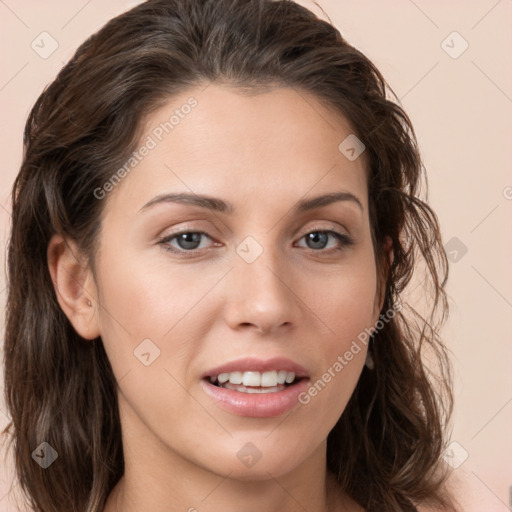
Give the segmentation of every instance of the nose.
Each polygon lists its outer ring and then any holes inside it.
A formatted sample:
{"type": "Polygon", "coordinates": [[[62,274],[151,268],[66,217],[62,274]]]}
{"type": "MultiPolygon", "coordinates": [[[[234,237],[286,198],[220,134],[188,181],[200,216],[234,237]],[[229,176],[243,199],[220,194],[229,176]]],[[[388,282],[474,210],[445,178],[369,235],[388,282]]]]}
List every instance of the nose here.
{"type": "Polygon", "coordinates": [[[234,330],[251,329],[260,334],[276,333],[280,330],[296,327],[300,312],[299,299],[293,288],[293,278],[289,266],[285,271],[283,262],[279,262],[275,254],[271,254],[270,250],[266,249],[255,262],[249,263],[236,256],[237,260],[233,269],[229,274],[225,284],[226,296],[225,319],[229,326],[234,330]]]}

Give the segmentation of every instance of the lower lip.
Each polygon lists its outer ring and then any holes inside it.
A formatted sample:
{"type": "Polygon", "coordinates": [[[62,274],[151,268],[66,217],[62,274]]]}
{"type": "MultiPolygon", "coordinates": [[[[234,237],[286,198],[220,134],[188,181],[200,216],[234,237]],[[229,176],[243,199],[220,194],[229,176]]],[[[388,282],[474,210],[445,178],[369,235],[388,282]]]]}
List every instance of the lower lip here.
{"type": "Polygon", "coordinates": [[[271,417],[278,416],[290,410],[295,406],[299,404],[298,395],[306,390],[308,385],[309,379],[303,377],[300,381],[292,385],[281,391],[269,393],[246,393],[232,390],[216,386],[204,379],[200,381],[204,390],[209,396],[213,398],[218,405],[229,412],[240,416],[253,417],[271,417]]]}

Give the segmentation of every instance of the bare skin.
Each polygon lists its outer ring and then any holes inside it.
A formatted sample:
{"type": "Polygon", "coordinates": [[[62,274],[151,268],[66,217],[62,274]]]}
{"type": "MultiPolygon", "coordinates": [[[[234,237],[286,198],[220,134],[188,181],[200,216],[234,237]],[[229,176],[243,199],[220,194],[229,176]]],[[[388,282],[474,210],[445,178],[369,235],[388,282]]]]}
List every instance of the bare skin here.
{"type": "Polygon", "coordinates": [[[370,232],[364,155],[350,162],[337,148],[352,131],[347,121],[309,95],[285,87],[249,97],[228,86],[211,84],[207,87],[190,89],[150,115],[142,141],[192,95],[198,103],[104,199],[106,203],[96,260],[96,275],[76,259],[80,256],[74,244],[56,235],[48,246],[50,269],[61,307],[77,330],[86,340],[101,336],[117,381],[126,473],[110,495],[104,512],[166,511],[231,512],[359,511],[363,510],[338,490],[326,468],[326,437],[343,412],[360,376],[367,353],[364,345],[307,404],[298,403],[287,413],[263,419],[228,413],[203,391],[201,375],[212,367],[247,356],[267,359],[277,356],[288,358],[305,367],[313,384],[347,351],[360,333],[377,322],[383,300],[378,295],[376,266],[370,232]],[[166,192],[213,196],[233,205],[233,213],[214,211],[196,205],[162,202],[143,209],[150,200],[166,192]],[[294,210],[299,201],[335,192],[345,192],[343,199],[302,211],[294,210]],[[133,355],[136,348],[147,338],[160,350],[159,356],[147,367],[133,355]],[[261,254],[249,264],[235,249],[250,235],[262,249],[261,254]],[[257,447],[261,457],[252,468],[242,464],[237,454],[248,442],[257,447]],[[196,248],[184,247],[174,234],[205,232],[196,248]],[[310,233],[316,233],[316,245],[311,243],[310,233]]]}

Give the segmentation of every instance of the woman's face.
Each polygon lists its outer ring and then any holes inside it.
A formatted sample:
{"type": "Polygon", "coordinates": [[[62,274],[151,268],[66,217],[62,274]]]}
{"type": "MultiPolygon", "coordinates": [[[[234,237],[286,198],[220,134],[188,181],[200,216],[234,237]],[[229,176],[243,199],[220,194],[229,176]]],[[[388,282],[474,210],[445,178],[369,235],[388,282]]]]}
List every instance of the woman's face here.
{"type": "Polygon", "coordinates": [[[99,304],[95,320],[119,386],[119,401],[126,457],[135,456],[159,461],[182,460],[213,472],[243,479],[261,479],[285,474],[309,460],[323,460],[326,437],[343,412],[360,375],[366,357],[366,345],[354,341],[378,319],[380,305],[376,293],[376,268],[370,232],[364,155],[354,159],[350,144],[351,128],[343,118],[322,106],[312,95],[285,88],[249,96],[228,87],[210,84],[206,89],[191,89],[151,115],[139,145],[138,164],[103,188],[106,203],[96,261],[96,299],[99,304]],[[292,385],[277,384],[293,370],[301,379],[292,385]],[[223,373],[220,380],[230,379],[220,387],[209,380],[223,373]],[[331,200],[314,200],[335,193],[331,200]]]}

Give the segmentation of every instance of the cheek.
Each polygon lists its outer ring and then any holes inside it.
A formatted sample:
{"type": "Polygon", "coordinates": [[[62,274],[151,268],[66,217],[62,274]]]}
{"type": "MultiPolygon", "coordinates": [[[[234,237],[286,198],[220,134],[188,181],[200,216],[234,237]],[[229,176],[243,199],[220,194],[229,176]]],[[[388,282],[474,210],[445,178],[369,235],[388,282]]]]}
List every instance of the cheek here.
{"type": "Polygon", "coordinates": [[[304,297],[310,307],[329,328],[331,336],[326,336],[326,344],[333,349],[342,349],[346,342],[355,337],[366,328],[372,326],[375,319],[374,309],[376,294],[376,271],[372,258],[361,258],[359,264],[347,266],[327,277],[322,278],[309,292],[304,288],[304,297]]]}
{"type": "Polygon", "coordinates": [[[323,325],[327,327],[326,334],[318,338],[313,357],[319,361],[309,387],[301,398],[301,403],[315,411],[313,416],[317,417],[319,427],[324,434],[332,428],[341,415],[357,383],[366,359],[370,328],[375,324],[374,305],[376,290],[376,271],[372,261],[369,257],[365,264],[354,265],[328,279],[322,281],[323,291],[317,285],[304,295],[305,301],[323,325]]]}
{"type": "Polygon", "coordinates": [[[171,265],[159,262],[152,264],[127,252],[121,264],[109,260],[106,254],[116,254],[111,248],[104,251],[105,255],[98,269],[99,295],[101,307],[99,313],[100,331],[108,355],[116,376],[122,376],[128,371],[139,366],[137,359],[138,352],[156,354],[155,366],[186,369],[189,361],[197,351],[202,338],[215,317],[206,310],[211,302],[209,298],[209,291],[219,283],[225,273],[225,269],[212,269],[208,272],[200,272],[201,278],[197,278],[199,270],[185,271],[181,265],[171,265]],[[196,322],[199,314],[202,322],[196,322]]]}

